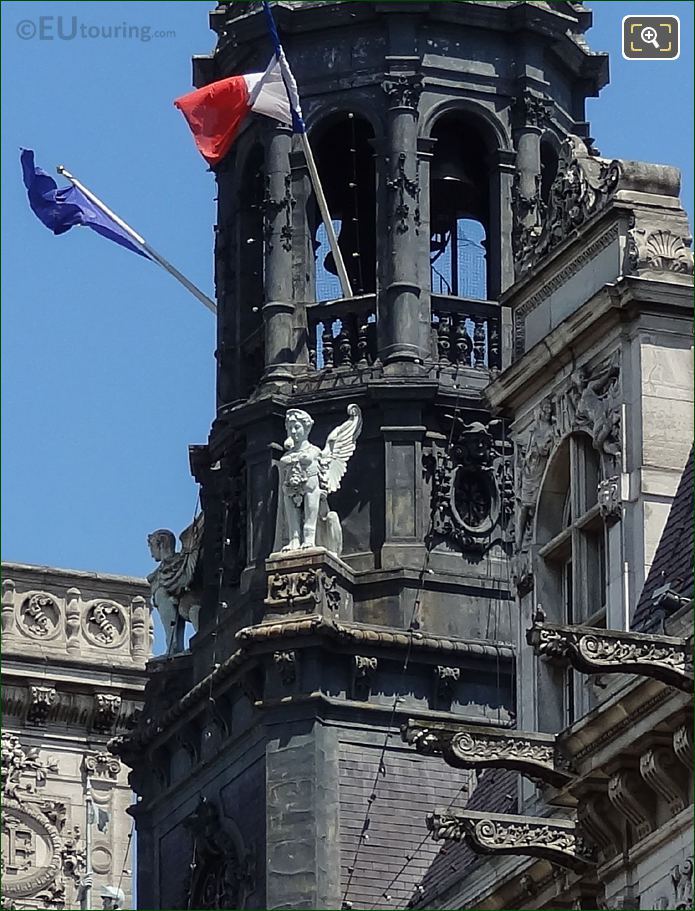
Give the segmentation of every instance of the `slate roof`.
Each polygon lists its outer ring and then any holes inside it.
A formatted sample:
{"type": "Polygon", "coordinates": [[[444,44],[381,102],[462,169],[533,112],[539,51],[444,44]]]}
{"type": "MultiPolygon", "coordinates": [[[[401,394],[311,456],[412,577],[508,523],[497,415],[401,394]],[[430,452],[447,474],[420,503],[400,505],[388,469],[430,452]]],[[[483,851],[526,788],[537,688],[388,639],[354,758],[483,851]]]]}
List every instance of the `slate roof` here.
{"type": "MultiPolygon", "coordinates": [[[[453,886],[458,883],[486,858],[474,852],[466,842],[450,842],[445,842],[422,879],[417,891],[408,904],[410,908],[432,908],[437,899],[453,886]]],[[[491,769],[482,773],[469,801],[466,805],[466,809],[502,813],[509,813],[516,806],[519,774],[505,770],[491,769]]]]}
{"type": "Polygon", "coordinates": [[[633,617],[632,628],[641,631],[652,631],[658,626],[664,615],[668,616],[669,610],[668,601],[661,606],[654,605],[653,595],[667,583],[676,594],[692,598],[693,594],[693,449],[690,455],[684,470],[661,538],[650,570],[633,617]]]}

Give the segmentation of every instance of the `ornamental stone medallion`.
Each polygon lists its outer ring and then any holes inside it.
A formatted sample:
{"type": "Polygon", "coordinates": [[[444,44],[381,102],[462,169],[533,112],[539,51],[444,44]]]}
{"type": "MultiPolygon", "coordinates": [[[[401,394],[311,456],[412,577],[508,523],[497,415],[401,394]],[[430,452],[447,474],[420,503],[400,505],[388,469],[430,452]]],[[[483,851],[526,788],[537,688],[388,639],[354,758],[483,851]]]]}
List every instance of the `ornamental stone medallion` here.
{"type": "Polygon", "coordinates": [[[54,638],[59,633],[60,608],[56,600],[51,596],[43,592],[32,592],[22,602],[18,611],[17,622],[22,631],[32,638],[46,640],[54,638]]]}
{"type": "Polygon", "coordinates": [[[60,872],[61,858],[61,839],[57,830],[40,810],[31,805],[21,805],[16,801],[6,799],[3,806],[2,827],[2,882],[3,894],[12,898],[20,898],[31,895],[53,882],[60,872]]]}
{"type": "Polygon", "coordinates": [[[122,607],[115,602],[101,600],[87,603],[83,619],[83,629],[86,639],[97,647],[116,648],[123,644],[127,630],[127,621],[122,607]]]}

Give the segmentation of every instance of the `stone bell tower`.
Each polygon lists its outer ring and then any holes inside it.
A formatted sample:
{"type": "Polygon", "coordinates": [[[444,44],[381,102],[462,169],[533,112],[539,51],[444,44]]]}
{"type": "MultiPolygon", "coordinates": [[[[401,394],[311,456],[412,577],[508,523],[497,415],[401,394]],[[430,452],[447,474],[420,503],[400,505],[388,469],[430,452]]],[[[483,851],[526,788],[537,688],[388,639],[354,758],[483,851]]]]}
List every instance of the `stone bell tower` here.
{"type": "MultiPolygon", "coordinates": [[[[425,838],[425,815],[436,804],[466,804],[467,773],[451,777],[435,758],[416,754],[399,741],[405,719],[514,727],[517,620],[510,591],[513,520],[512,448],[504,420],[491,418],[483,391],[512,358],[511,321],[499,298],[514,281],[514,249],[532,229],[557,168],[559,148],[569,133],[590,143],[583,102],[607,81],[606,57],[589,53],[582,38],[591,18],[581,3],[388,2],[284,2],[274,3],[277,24],[300,89],[305,120],[354,294],[343,298],[301,148],[289,129],[252,117],[215,173],[219,199],[215,252],[218,323],[217,415],[207,445],[191,447],[191,468],[200,487],[205,523],[199,572],[200,625],[188,651],[151,662],[146,706],[140,725],[114,747],[132,767],[137,806],[139,905],[148,908],[402,908],[438,849],[425,838]],[[342,555],[320,548],[277,553],[278,470],[288,408],[311,413],[311,440],[320,448],[355,404],[363,426],[340,486],[329,498],[342,526],[342,555]]],[[[195,85],[265,69],[271,51],[259,2],[221,2],[209,17],[219,40],[213,55],[194,58],[195,85]]]]}

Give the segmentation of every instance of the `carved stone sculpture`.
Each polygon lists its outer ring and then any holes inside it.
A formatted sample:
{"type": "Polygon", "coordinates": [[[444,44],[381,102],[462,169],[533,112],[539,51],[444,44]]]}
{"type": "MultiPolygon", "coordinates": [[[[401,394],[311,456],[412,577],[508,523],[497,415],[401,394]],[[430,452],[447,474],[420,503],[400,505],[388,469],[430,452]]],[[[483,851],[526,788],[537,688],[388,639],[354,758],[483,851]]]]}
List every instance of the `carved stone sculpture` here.
{"type": "Polygon", "coordinates": [[[147,577],[150,584],[152,603],[159,613],[167,638],[167,655],[183,650],[183,633],[186,621],[191,622],[197,632],[200,607],[198,595],[191,590],[198,565],[201,550],[204,519],[202,512],[180,535],[181,550],[177,552],[175,535],[170,530],[160,529],[151,533],[147,538],[152,556],[160,565],[147,577]]]}
{"type": "Polygon", "coordinates": [[[573,429],[586,430],[592,437],[594,448],[604,455],[615,457],[621,453],[620,439],[619,364],[613,360],[602,369],[591,371],[585,365],[581,367],[572,375],[570,387],[565,401],[569,409],[569,419],[573,429]]]}
{"type": "Polygon", "coordinates": [[[517,497],[518,501],[515,539],[517,552],[528,548],[528,537],[531,532],[539,489],[548,460],[560,437],[553,398],[546,398],[537,408],[534,421],[526,445],[517,448],[517,497]]]}
{"type": "Polygon", "coordinates": [[[287,412],[285,425],[288,435],[284,445],[286,452],[281,458],[279,468],[279,492],[277,540],[283,551],[294,551],[322,546],[338,557],[342,551],[342,531],[338,515],[329,509],[327,499],[330,494],[338,490],[362,427],[362,416],[358,405],[350,404],[347,409],[349,419],[331,432],[322,451],[308,440],[314,421],[307,412],[293,408],[287,412]]]}

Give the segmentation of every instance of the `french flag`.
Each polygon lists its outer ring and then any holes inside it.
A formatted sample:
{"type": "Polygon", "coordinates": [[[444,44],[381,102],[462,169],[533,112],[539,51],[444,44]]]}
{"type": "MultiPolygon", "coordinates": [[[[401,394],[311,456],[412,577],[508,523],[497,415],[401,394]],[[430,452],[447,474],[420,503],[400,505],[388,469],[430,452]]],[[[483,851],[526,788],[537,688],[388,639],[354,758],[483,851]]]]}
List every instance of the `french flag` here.
{"type": "Polygon", "coordinates": [[[216,82],[176,99],[174,104],[183,114],[191,130],[198,150],[211,166],[218,164],[228,152],[247,116],[253,112],[265,115],[288,125],[294,123],[287,90],[283,78],[280,63],[275,56],[265,72],[231,77],[216,82]]]}

